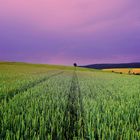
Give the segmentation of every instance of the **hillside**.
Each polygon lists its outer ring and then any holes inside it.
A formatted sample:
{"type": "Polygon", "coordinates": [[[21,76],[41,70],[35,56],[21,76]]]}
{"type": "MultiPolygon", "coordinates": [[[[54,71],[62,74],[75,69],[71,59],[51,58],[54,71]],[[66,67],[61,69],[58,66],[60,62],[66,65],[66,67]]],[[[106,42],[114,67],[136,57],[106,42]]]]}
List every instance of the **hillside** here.
{"type": "Polygon", "coordinates": [[[80,66],[83,67],[87,68],[100,69],[106,69],[119,68],[140,68],[140,63],[119,63],[117,64],[93,64],[84,66],[80,66]]]}
{"type": "MultiPolygon", "coordinates": [[[[43,68],[45,72],[47,70],[45,69],[54,70],[72,70],[76,69],[72,66],[59,65],[43,64],[26,63],[24,62],[8,62],[0,61],[0,68],[1,70],[7,68],[8,71],[9,69],[9,67],[14,70],[21,69],[21,71],[25,71],[24,72],[29,70],[30,69],[36,69],[34,70],[39,69],[40,71],[40,69],[42,70],[43,68]]],[[[82,71],[94,71],[86,68],[81,67],[77,67],[77,70],[82,71]]]]}

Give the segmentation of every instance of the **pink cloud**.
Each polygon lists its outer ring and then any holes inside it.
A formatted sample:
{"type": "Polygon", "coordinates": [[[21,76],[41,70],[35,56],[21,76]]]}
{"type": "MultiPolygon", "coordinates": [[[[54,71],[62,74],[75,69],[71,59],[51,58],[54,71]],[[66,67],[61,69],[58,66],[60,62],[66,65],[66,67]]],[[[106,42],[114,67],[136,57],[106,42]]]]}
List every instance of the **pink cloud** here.
{"type": "Polygon", "coordinates": [[[0,53],[5,54],[2,52],[7,52],[7,58],[10,58],[10,53],[12,52],[11,56],[13,59],[16,55],[19,59],[17,52],[19,51],[24,52],[23,60],[27,59],[33,61],[33,60],[41,62],[57,63],[61,63],[70,64],[75,61],[79,63],[97,62],[101,62],[103,60],[108,61],[119,60],[119,58],[128,60],[128,58],[133,51],[133,59],[135,53],[138,57],[139,48],[140,30],[140,0],[0,0],[0,26],[1,34],[0,43],[2,44],[0,47],[0,53]],[[114,54],[112,56],[108,58],[108,54],[114,54]],[[34,56],[31,56],[33,50],[34,52],[34,56]],[[129,54],[125,55],[126,51],[129,54]],[[101,50],[103,53],[101,54],[101,50]]]}
{"type": "Polygon", "coordinates": [[[125,9],[129,8],[133,1],[129,0],[114,0],[103,0],[105,1],[97,0],[73,0],[69,1],[65,0],[17,0],[3,0],[5,1],[0,1],[0,10],[1,16],[12,17],[13,19],[20,20],[28,22],[38,28],[44,30],[64,31],[66,29],[76,28],[82,26],[90,24],[95,25],[102,20],[111,20],[107,17],[111,18],[115,18],[113,17],[120,16],[120,12],[122,15],[122,11],[125,12],[125,9]]]}

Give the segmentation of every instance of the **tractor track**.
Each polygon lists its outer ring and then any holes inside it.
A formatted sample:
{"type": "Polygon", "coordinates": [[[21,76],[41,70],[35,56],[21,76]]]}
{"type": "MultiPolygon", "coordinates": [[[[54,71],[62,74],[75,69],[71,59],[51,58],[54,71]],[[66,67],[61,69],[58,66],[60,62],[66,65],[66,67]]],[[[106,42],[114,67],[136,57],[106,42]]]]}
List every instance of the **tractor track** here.
{"type": "Polygon", "coordinates": [[[68,140],[73,140],[74,138],[81,139],[87,139],[86,136],[86,132],[87,130],[85,126],[85,121],[84,110],[82,101],[82,97],[79,84],[78,78],[76,72],[77,71],[74,71],[71,83],[70,89],[68,94],[67,105],[65,112],[65,114],[63,124],[63,139],[68,140]]]}
{"type": "Polygon", "coordinates": [[[9,103],[10,98],[11,99],[18,94],[22,92],[24,92],[31,88],[32,88],[40,84],[41,83],[42,83],[52,78],[53,77],[60,75],[65,72],[62,71],[60,72],[58,72],[51,75],[47,76],[35,81],[30,83],[26,85],[21,86],[21,87],[10,91],[5,94],[7,95],[0,95],[0,102],[5,99],[7,103],[8,101],[9,103]]]}

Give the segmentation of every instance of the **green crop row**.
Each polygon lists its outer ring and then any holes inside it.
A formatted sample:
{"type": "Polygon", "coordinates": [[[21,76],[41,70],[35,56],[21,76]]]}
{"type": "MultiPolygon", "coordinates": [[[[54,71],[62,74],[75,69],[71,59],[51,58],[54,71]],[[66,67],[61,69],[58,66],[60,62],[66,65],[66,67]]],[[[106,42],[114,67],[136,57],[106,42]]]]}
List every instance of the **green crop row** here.
{"type": "Polygon", "coordinates": [[[0,139],[5,140],[22,140],[26,139],[33,140],[63,140],[67,139],[74,140],[139,140],[140,136],[140,77],[136,76],[110,73],[94,71],[78,71],[73,76],[73,71],[64,71],[64,73],[58,74],[60,70],[51,71],[46,73],[42,70],[37,69],[26,73],[17,72],[17,74],[13,73],[6,74],[0,74],[0,79],[3,83],[0,87],[0,96],[4,95],[8,93],[11,94],[9,89],[22,89],[21,86],[28,84],[33,83],[45,77],[51,77],[38,83],[34,86],[27,87],[26,90],[20,90],[19,93],[12,96],[8,101],[4,99],[0,104],[0,139]],[[16,80],[9,86],[8,84],[8,77],[12,82],[12,77],[16,80]],[[55,76],[51,76],[52,74],[56,74],[55,76]]]}
{"type": "Polygon", "coordinates": [[[43,83],[40,84],[22,93],[18,94],[12,98],[9,102],[1,105],[0,108],[0,138],[3,139],[10,139],[8,140],[15,139],[54,139],[54,137],[59,137],[57,138],[61,139],[61,135],[63,128],[63,119],[65,111],[66,106],[65,106],[67,98],[68,88],[64,88],[70,86],[70,82],[71,78],[66,76],[63,79],[63,76],[59,75],[54,78],[55,77],[53,77],[43,83]]]}
{"type": "Polygon", "coordinates": [[[138,140],[140,137],[140,84],[139,86],[140,79],[139,77],[133,76],[132,77],[125,75],[122,76],[114,74],[96,73],[91,74],[90,72],[90,76],[80,77],[80,85],[83,97],[83,105],[85,109],[86,115],[85,119],[87,125],[89,138],[94,140],[98,139],[103,140],[107,139],[112,140],[138,140]]]}

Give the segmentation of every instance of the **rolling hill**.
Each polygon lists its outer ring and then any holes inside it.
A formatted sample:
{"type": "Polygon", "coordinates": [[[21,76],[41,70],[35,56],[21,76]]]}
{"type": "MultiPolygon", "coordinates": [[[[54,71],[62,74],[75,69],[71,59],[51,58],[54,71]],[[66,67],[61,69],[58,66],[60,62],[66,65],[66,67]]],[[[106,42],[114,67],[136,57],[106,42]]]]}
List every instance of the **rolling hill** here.
{"type": "Polygon", "coordinates": [[[140,68],[140,63],[139,62],[137,63],[124,63],[112,64],[114,63],[110,64],[93,64],[84,66],[80,66],[82,67],[96,69],[106,69],[119,68],[140,68]]]}

